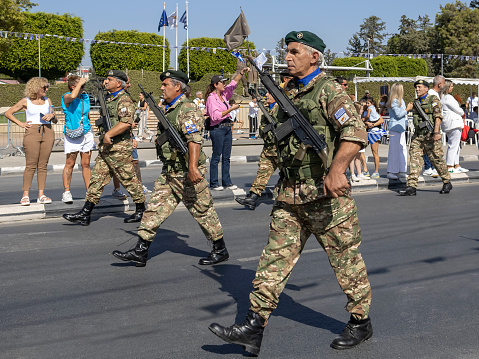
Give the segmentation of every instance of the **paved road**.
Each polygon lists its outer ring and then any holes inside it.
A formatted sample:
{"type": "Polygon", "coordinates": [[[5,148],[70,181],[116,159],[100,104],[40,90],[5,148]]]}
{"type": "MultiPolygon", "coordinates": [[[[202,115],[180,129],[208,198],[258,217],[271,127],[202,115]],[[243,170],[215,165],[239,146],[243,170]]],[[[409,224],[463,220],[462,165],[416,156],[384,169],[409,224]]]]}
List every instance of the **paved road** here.
{"type": "MultiPolygon", "coordinates": [[[[150,250],[150,259],[146,268],[137,268],[114,259],[109,253],[115,249],[127,249],[135,243],[136,226],[123,224],[124,215],[95,217],[90,227],[76,226],[58,219],[3,224],[0,228],[0,353],[2,358],[243,358],[245,353],[239,347],[226,344],[207,330],[207,326],[214,321],[224,324],[242,320],[248,308],[248,295],[259,255],[266,240],[271,205],[263,202],[254,212],[230,205],[218,205],[219,216],[225,229],[225,239],[232,258],[224,264],[211,267],[198,267],[198,259],[207,254],[209,248],[197,225],[186,210],[178,209],[165,223],[150,250]]],[[[343,309],[345,301],[325,256],[314,239],[310,239],[280,299],[280,304],[266,328],[261,358],[353,358],[357,359],[412,358],[466,359],[479,358],[477,296],[479,292],[479,242],[477,216],[479,184],[457,185],[449,196],[438,195],[439,186],[421,189],[416,197],[398,197],[390,190],[356,195],[363,232],[362,252],[368,268],[373,289],[372,321],[375,333],[372,339],[357,349],[342,351],[331,350],[329,343],[341,331],[349,317],[343,309]]]]}

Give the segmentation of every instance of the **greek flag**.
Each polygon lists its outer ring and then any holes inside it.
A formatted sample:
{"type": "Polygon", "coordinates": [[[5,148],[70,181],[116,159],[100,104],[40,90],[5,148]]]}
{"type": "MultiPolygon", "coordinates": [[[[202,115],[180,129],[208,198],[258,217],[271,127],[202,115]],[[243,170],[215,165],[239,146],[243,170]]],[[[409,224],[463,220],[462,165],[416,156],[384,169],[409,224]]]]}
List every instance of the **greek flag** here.
{"type": "Polygon", "coordinates": [[[372,144],[378,141],[384,136],[388,134],[384,129],[380,128],[374,128],[368,131],[368,140],[370,144],[372,144]]]}
{"type": "Polygon", "coordinates": [[[188,27],[187,19],[187,15],[186,10],[185,11],[181,17],[179,21],[179,22],[184,24],[184,29],[186,30],[188,27]]]}
{"type": "Polygon", "coordinates": [[[165,10],[164,9],[160,19],[158,27],[158,31],[160,31],[161,27],[165,26],[169,26],[168,21],[167,15],[165,10]]]}
{"type": "Polygon", "coordinates": [[[241,62],[245,63],[245,60],[244,60],[239,52],[231,52],[232,55],[238,58],[241,62]]]}

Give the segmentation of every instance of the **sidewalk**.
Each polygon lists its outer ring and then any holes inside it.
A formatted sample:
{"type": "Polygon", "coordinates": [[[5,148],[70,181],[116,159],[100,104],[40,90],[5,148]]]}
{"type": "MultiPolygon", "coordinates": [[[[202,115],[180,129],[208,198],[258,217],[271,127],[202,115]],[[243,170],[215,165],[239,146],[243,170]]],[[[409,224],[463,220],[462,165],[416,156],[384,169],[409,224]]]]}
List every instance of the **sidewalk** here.
{"type": "MultiPolygon", "coordinates": [[[[29,219],[50,218],[59,217],[64,213],[72,213],[80,210],[84,203],[77,201],[72,205],[66,205],[59,201],[55,201],[51,204],[45,205],[33,203],[29,206],[22,207],[18,204],[0,205],[0,223],[29,219]]],[[[235,135],[237,140],[233,142],[231,161],[232,165],[237,164],[258,162],[263,143],[261,139],[251,140],[244,135],[235,135]]],[[[393,180],[383,177],[376,179],[364,180],[352,183],[352,192],[374,191],[388,189],[397,189],[405,186],[405,179],[393,180]]],[[[95,207],[95,213],[122,213],[134,210],[134,205],[130,197],[124,201],[120,201],[103,196],[99,205],[95,207]]],[[[17,175],[23,175],[25,160],[24,156],[5,156],[0,161],[0,176],[17,175]]],[[[158,167],[162,165],[160,160],[156,159],[156,150],[153,143],[143,141],[139,146],[140,167],[158,167]]],[[[61,173],[65,162],[65,156],[63,152],[63,146],[55,146],[50,158],[48,172],[61,173]]],[[[244,190],[240,188],[236,190],[212,191],[215,203],[234,203],[235,196],[242,196],[246,194],[244,190]]],[[[451,175],[453,183],[470,183],[479,181],[479,171],[469,171],[471,172],[451,175]]],[[[479,151],[475,145],[464,145],[461,151],[461,161],[479,161],[479,151]]],[[[441,178],[421,177],[419,179],[418,188],[441,183],[441,178]]],[[[387,163],[388,145],[379,145],[380,163],[387,163]]],[[[268,187],[262,196],[263,200],[272,200],[272,187],[268,187]]],[[[207,140],[204,147],[205,154],[210,157],[212,152],[211,141],[207,140]]],[[[366,150],[366,157],[369,164],[374,162],[369,146],[366,150]]],[[[94,150],[91,163],[92,167],[97,154],[94,150]]],[[[78,160],[74,172],[80,171],[78,160]]]]}

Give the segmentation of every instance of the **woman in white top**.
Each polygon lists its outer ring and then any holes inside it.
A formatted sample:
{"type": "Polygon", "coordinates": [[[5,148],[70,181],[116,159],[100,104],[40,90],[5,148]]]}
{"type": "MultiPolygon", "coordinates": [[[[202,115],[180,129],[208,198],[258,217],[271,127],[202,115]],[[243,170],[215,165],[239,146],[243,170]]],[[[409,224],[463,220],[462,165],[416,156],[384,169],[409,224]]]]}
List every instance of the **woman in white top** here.
{"type": "Polygon", "coordinates": [[[53,201],[44,194],[46,179],[48,162],[54,142],[55,136],[51,123],[56,123],[55,115],[53,111],[51,100],[46,97],[46,93],[49,87],[47,79],[42,77],[34,77],[27,82],[25,90],[25,98],[22,99],[9,109],[5,114],[8,119],[25,129],[23,144],[25,155],[26,164],[23,179],[23,195],[20,202],[22,206],[30,205],[29,192],[35,171],[37,171],[38,193],[37,203],[47,204],[53,201]],[[13,114],[24,110],[26,114],[26,122],[21,122],[13,114]]]}
{"type": "Polygon", "coordinates": [[[147,123],[149,116],[149,108],[148,104],[145,100],[144,95],[140,92],[139,96],[139,100],[137,108],[140,112],[140,119],[138,129],[138,134],[136,140],[140,142],[144,140],[151,140],[152,136],[154,133],[147,128],[147,123]],[[146,138],[145,135],[143,135],[146,134],[146,138]]]}
{"type": "Polygon", "coordinates": [[[448,140],[448,147],[446,157],[446,164],[450,173],[461,173],[468,172],[468,170],[461,167],[459,163],[460,149],[460,141],[463,128],[465,124],[465,119],[464,112],[454,97],[450,94],[453,90],[454,86],[452,82],[446,79],[445,84],[440,93],[443,112],[443,119],[441,122],[441,130],[446,133],[448,140]]]}

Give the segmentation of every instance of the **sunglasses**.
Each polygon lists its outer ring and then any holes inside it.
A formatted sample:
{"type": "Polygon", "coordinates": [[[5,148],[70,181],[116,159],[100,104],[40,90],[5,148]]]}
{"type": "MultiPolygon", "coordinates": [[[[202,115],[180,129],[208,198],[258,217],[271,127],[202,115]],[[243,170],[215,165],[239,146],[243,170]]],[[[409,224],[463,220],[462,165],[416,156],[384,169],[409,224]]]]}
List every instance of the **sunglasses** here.
{"type": "Polygon", "coordinates": [[[48,90],[49,86],[49,85],[44,86],[42,87],[44,91],[45,89],[45,91],[48,90]]]}

